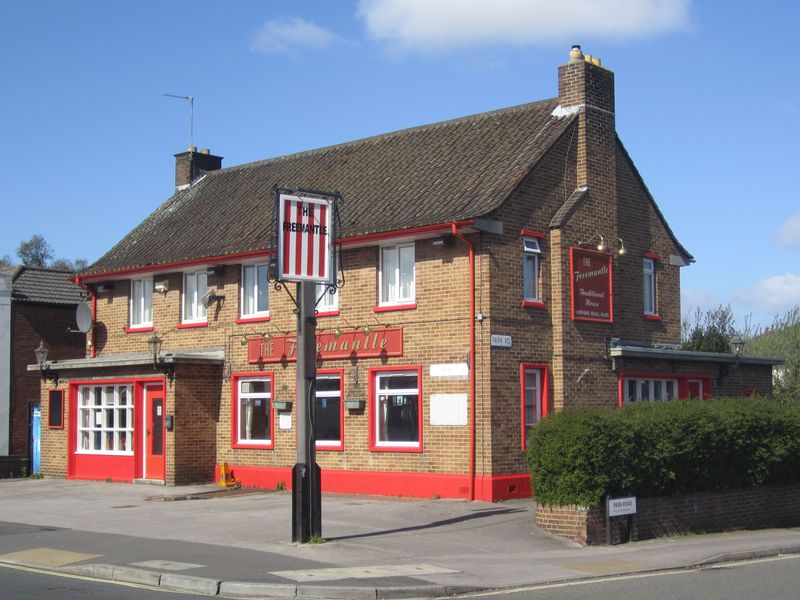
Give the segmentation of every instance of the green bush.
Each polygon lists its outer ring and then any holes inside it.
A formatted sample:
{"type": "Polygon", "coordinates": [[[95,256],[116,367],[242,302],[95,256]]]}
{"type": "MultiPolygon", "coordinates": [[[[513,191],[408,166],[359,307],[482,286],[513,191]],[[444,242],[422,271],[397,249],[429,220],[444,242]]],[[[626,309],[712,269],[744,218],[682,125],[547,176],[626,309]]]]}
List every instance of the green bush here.
{"type": "Polygon", "coordinates": [[[568,409],[550,416],[533,429],[529,440],[527,454],[535,498],[544,505],[597,505],[607,495],[649,497],[731,489],[771,484],[800,483],[800,406],[761,398],[725,399],[706,401],[682,401],[634,404],[614,409],[582,408],[568,409]]]}

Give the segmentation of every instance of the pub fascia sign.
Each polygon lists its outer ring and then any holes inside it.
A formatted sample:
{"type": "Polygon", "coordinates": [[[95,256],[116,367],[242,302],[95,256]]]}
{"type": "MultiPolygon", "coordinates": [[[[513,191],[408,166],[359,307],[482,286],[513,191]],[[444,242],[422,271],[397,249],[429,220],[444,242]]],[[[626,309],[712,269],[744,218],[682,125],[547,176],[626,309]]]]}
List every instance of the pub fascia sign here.
{"type": "Polygon", "coordinates": [[[572,319],[605,322],[613,322],[612,289],[612,266],[610,254],[595,251],[576,248],[571,248],[570,260],[572,319]]]}
{"type": "MultiPolygon", "coordinates": [[[[318,333],[316,337],[316,349],[318,360],[354,359],[396,356],[403,356],[403,329],[399,328],[372,329],[368,335],[361,331],[353,331],[343,332],[339,338],[330,332],[318,333]]],[[[257,337],[249,339],[247,349],[248,362],[252,364],[259,363],[293,362],[297,360],[297,335],[287,335],[268,338],[257,337]]]]}

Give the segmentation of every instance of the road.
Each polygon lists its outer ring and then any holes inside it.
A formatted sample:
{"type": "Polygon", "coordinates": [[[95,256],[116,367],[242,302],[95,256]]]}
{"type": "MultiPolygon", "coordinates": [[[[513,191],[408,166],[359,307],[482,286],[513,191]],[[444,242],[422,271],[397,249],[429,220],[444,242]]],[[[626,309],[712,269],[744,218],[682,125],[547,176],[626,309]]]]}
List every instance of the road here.
{"type": "Polygon", "coordinates": [[[469,599],[480,598],[491,600],[572,600],[580,599],[603,600],[692,600],[701,598],[705,600],[754,600],[758,599],[783,600],[796,600],[800,595],[797,572],[800,567],[800,555],[791,555],[772,558],[724,564],[700,568],[610,577],[579,582],[570,582],[503,591],[469,595],[469,599]]]}
{"type": "Polygon", "coordinates": [[[0,597],[4,600],[65,600],[108,599],[121,600],[208,600],[210,596],[181,594],[140,586],[124,585],[84,578],[49,574],[35,570],[0,565],[0,597]]]}

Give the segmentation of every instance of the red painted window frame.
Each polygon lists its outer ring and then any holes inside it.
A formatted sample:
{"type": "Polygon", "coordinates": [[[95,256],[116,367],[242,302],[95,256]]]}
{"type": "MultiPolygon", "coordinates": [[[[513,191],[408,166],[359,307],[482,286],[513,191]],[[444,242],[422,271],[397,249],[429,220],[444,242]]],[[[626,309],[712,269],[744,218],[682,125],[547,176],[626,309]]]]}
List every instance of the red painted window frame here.
{"type": "Polygon", "coordinates": [[[318,375],[338,375],[340,384],[340,409],[339,413],[340,439],[338,445],[320,445],[320,441],[315,442],[317,451],[344,451],[345,447],[344,412],[345,413],[344,403],[345,397],[345,392],[344,369],[319,369],[317,372],[318,375]]]}
{"type": "Polygon", "coordinates": [[[548,382],[549,368],[547,364],[535,363],[520,363],[520,403],[521,447],[522,451],[526,451],[527,443],[525,425],[525,374],[527,370],[536,370],[540,371],[541,398],[541,419],[544,419],[549,413],[549,387],[548,382]]]}
{"type": "MultiPolygon", "coordinates": [[[[546,308],[546,303],[542,300],[528,300],[523,297],[520,304],[521,307],[526,308],[546,308]]],[[[542,240],[546,237],[544,233],[525,229],[520,229],[520,238],[534,238],[538,240],[542,240]]],[[[537,282],[537,286],[541,286],[541,270],[542,266],[541,249],[540,249],[538,265],[538,273],[539,278],[537,282]]],[[[523,270],[524,268],[524,261],[523,263],[523,270]]],[[[523,280],[524,278],[524,272],[523,274],[523,280]]],[[[523,295],[524,297],[524,289],[523,291],[523,295]]]]}
{"type": "Polygon", "coordinates": [[[232,402],[231,411],[231,449],[258,450],[273,450],[275,446],[275,411],[274,407],[275,395],[274,388],[275,382],[274,373],[271,371],[260,371],[256,372],[239,372],[231,374],[231,398],[232,402]],[[270,406],[269,410],[270,418],[270,441],[266,443],[243,444],[238,441],[239,397],[239,380],[248,378],[269,378],[270,386],[270,406]]]}
{"type": "Polygon", "coordinates": [[[413,365],[409,366],[373,367],[368,369],[369,403],[367,414],[369,430],[369,451],[379,452],[422,453],[424,449],[423,427],[424,417],[424,403],[422,369],[422,365],[413,365]],[[378,446],[377,435],[373,418],[377,412],[376,375],[389,372],[407,372],[416,370],[418,378],[418,413],[419,417],[418,428],[419,441],[417,446],[401,447],[378,446]]]}

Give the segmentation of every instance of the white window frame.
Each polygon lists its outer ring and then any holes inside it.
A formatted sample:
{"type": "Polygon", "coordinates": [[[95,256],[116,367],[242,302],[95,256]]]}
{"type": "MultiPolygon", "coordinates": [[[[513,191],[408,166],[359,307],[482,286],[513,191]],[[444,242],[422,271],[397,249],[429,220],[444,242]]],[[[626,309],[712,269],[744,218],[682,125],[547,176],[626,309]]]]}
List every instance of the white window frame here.
{"type": "Polygon", "coordinates": [[[134,452],[134,400],[132,384],[106,384],[101,382],[96,385],[82,385],[78,389],[77,441],[76,453],[98,455],[119,455],[132,456],[134,452]],[[122,390],[124,390],[124,404],[122,390]]]}
{"type": "Polygon", "coordinates": [[[182,301],[182,323],[207,323],[207,311],[199,299],[208,291],[208,276],[206,270],[199,271],[185,272],[183,276],[182,301]],[[191,307],[191,314],[187,315],[187,308],[191,307]],[[194,279],[194,282],[190,289],[189,281],[194,279]],[[203,285],[200,285],[200,279],[203,279],[203,285]]]}
{"type": "Polygon", "coordinates": [[[373,423],[374,439],[375,447],[381,449],[416,449],[421,448],[422,440],[420,430],[420,422],[423,417],[422,410],[422,399],[420,389],[420,373],[416,370],[379,371],[375,375],[372,382],[374,389],[373,423]],[[419,439],[415,441],[387,441],[381,439],[382,429],[380,419],[381,415],[380,404],[383,396],[416,396],[417,432],[419,439]],[[416,388],[401,388],[381,391],[380,384],[381,380],[388,378],[414,376],[417,380],[416,388]]]}
{"type": "Polygon", "coordinates": [[[271,446],[273,442],[272,437],[273,428],[272,399],[272,384],[271,377],[267,376],[254,376],[250,377],[242,377],[238,378],[236,388],[236,413],[237,415],[235,445],[239,446],[271,446]],[[241,424],[244,417],[244,412],[242,409],[242,399],[262,400],[266,403],[264,407],[268,418],[266,433],[267,437],[263,439],[243,439],[241,435],[241,424]],[[243,392],[243,385],[251,382],[264,382],[266,385],[266,392],[243,392]]]}
{"type": "Polygon", "coordinates": [[[666,378],[632,378],[623,378],[623,403],[668,401],[678,399],[679,393],[678,380],[666,378]]]}
{"type": "Polygon", "coordinates": [[[415,242],[410,242],[396,245],[380,247],[379,288],[379,305],[386,306],[411,304],[415,303],[415,242]],[[410,290],[408,294],[402,295],[403,272],[402,267],[402,259],[405,252],[407,257],[409,249],[411,253],[411,271],[404,274],[410,275],[410,290]],[[390,269],[386,264],[388,255],[394,255],[393,261],[395,265],[390,269]]]}
{"type": "Polygon", "coordinates": [[[140,328],[153,326],[153,311],[152,307],[153,291],[153,277],[130,279],[130,317],[129,322],[131,327],[140,328]],[[149,319],[145,318],[149,314],[149,319]]]}
{"type": "Polygon", "coordinates": [[[332,373],[330,374],[317,374],[317,381],[322,379],[327,380],[336,380],[339,384],[338,390],[321,391],[317,388],[315,394],[316,400],[325,400],[331,398],[339,399],[339,413],[337,419],[339,426],[339,440],[324,440],[316,439],[316,445],[318,448],[329,449],[340,449],[343,445],[343,427],[342,412],[344,408],[343,404],[342,389],[342,379],[339,373],[332,373]]]}
{"type": "Polygon", "coordinates": [[[643,307],[645,315],[657,315],[656,296],[656,263],[655,259],[645,257],[643,261],[643,307]]]}
{"type": "Polygon", "coordinates": [[[241,272],[240,300],[240,316],[243,318],[256,318],[269,317],[269,301],[268,262],[259,263],[243,264],[241,272]],[[259,294],[263,291],[266,297],[266,309],[259,310],[258,304],[259,294]],[[252,296],[248,296],[247,272],[251,270],[253,274],[252,287],[252,296]],[[247,305],[250,298],[252,298],[254,310],[249,310],[247,305]],[[263,282],[259,282],[259,272],[263,273],[264,278],[263,282]]]}
{"type": "Polygon", "coordinates": [[[540,278],[541,250],[539,240],[532,237],[522,237],[523,251],[523,299],[527,302],[541,302],[541,298],[539,289],[540,285],[540,278]]]}
{"type": "Polygon", "coordinates": [[[316,306],[317,312],[324,313],[331,312],[335,312],[339,310],[339,289],[337,288],[334,294],[331,294],[329,290],[329,284],[323,283],[316,283],[316,298],[320,300],[316,306]]]}

